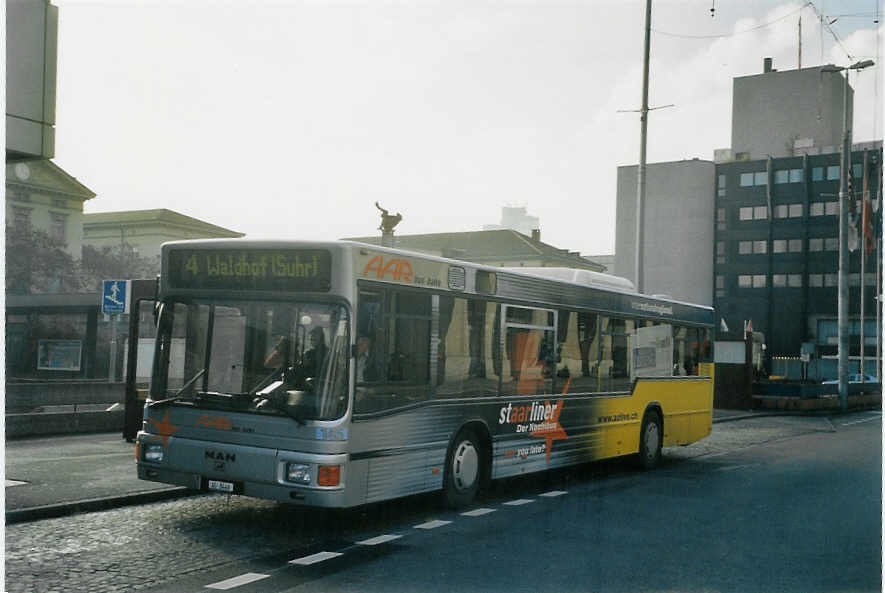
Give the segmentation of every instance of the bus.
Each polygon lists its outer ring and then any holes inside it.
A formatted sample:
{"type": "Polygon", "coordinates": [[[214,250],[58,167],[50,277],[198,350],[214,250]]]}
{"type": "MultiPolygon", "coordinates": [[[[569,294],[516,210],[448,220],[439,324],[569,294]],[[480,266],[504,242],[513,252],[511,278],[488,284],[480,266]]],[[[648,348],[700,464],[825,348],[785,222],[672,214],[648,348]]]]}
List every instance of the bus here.
{"type": "Polygon", "coordinates": [[[362,243],[218,239],[164,243],[156,309],[156,339],[150,386],[135,444],[139,479],[316,507],[344,508],[436,490],[450,508],[469,505],[488,481],[619,456],[632,456],[643,469],[658,464],[663,446],[686,445],[711,434],[714,373],[711,350],[712,308],[638,294],[627,280],[587,271],[555,268],[498,268],[362,243]]]}

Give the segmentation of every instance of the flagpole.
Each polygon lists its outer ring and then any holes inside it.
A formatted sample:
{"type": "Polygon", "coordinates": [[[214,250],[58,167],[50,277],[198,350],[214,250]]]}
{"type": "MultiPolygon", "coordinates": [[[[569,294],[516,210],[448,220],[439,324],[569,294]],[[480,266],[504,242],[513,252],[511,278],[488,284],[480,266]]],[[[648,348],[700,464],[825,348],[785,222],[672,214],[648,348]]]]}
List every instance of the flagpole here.
{"type": "Polygon", "coordinates": [[[882,180],[881,162],[877,172],[878,179],[877,190],[877,201],[878,207],[875,213],[875,219],[876,223],[874,233],[876,240],[876,249],[877,253],[876,262],[876,283],[875,287],[876,297],[876,334],[877,338],[876,345],[876,374],[877,380],[880,384],[882,380],[882,321],[881,317],[882,313],[882,256],[882,220],[883,202],[882,189],[883,191],[882,180]]]}
{"type": "Polygon", "coordinates": [[[868,215],[868,151],[864,148],[863,159],[862,215],[862,239],[860,243],[861,250],[860,287],[860,365],[859,371],[861,376],[861,382],[864,383],[865,372],[864,368],[865,358],[865,260],[867,248],[868,232],[867,233],[868,215]]]}

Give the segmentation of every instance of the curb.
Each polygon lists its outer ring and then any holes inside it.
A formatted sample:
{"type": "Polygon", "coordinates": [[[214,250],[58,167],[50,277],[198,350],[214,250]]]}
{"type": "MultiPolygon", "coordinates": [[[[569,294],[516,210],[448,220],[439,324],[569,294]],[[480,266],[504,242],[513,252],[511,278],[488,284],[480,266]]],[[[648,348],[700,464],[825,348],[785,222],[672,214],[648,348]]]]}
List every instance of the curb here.
{"type": "Polygon", "coordinates": [[[65,516],[80,513],[100,511],[127,506],[143,504],[203,494],[201,491],[180,487],[174,487],[119,496],[89,499],[65,503],[53,504],[7,511],[5,517],[7,525],[65,516]]]}

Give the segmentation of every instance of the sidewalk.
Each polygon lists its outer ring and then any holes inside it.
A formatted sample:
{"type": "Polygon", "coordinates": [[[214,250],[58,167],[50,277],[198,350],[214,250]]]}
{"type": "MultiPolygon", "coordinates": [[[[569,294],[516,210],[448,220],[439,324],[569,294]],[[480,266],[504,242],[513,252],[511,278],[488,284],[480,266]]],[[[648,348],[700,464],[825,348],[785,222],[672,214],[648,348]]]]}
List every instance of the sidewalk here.
{"type": "Polygon", "coordinates": [[[137,479],[134,455],[134,444],[124,441],[120,432],[109,433],[67,435],[6,440],[5,488],[7,524],[59,516],[79,512],[98,510],[165,499],[189,494],[185,489],[137,479]]]}
{"type": "MultiPolygon", "coordinates": [[[[120,433],[100,433],[7,440],[6,445],[6,523],[14,523],[156,501],[194,494],[195,492],[183,488],[139,480],[137,476],[134,458],[134,444],[124,441],[120,433]]],[[[714,410],[714,423],[771,415],[765,412],[714,410]]]]}

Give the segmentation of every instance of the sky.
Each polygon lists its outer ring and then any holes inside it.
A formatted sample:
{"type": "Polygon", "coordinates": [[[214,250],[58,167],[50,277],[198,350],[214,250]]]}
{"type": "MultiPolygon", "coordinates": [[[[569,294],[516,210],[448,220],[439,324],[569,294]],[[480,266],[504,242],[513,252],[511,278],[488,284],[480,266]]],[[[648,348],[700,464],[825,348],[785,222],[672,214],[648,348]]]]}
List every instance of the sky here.
{"type": "MultiPolygon", "coordinates": [[[[645,2],[638,0],[452,0],[352,1],[52,0],[59,10],[56,142],[56,163],[98,195],[86,204],[86,212],[167,208],[258,238],[327,239],[380,234],[376,203],[403,217],[396,234],[469,231],[500,222],[502,205],[518,205],[540,219],[542,241],[583,254],[613,253],[615,241],[616,169],[638,162],[641,91],[645,2]]],[[[732,78],[761,73],[765,56],[781,71],[797,68],[800,14],[802,18],[802,67],[878,58],[882,27],[874,22],[881,0],[817,0],[813,3],[754,0],[657,0],[653,4],[649,106],[675,105],[649,114],[648,163],[696,158],[712,160],[713,150],[730,147],[732,78]],[[833,22],[823,33],[814,8],[833,22]]],[[[851,75],[855,96],[854,141],[882,139],[882,80],[879,65],[851,75]]]]}

